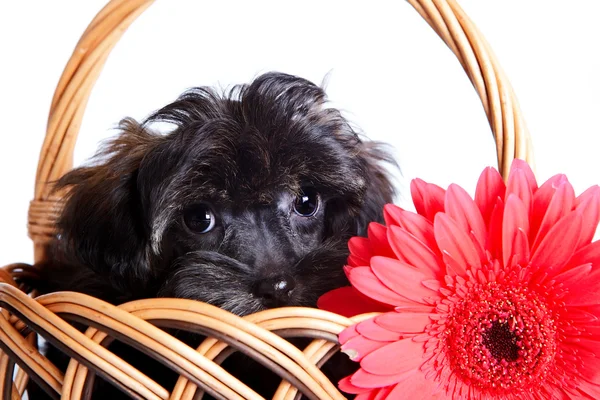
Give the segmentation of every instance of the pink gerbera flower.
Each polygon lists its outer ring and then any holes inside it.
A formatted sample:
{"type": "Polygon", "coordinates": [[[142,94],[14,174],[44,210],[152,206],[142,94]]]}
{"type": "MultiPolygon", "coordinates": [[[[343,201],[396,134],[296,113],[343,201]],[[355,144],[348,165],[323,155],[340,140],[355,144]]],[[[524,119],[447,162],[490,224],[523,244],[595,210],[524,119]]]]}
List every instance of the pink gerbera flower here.
{"type": "Polygon", "coordinates": [[[411,190],[417,214],[392,205],[385,207],[386,226],[371,224],[368,238],[353,238],[349,245],[351,252],[346,272],[353,286],[328,293],[320,299],[319,307],[351,315],[368,311],[388,311],[346,329],[339,337],[344,352],[360,363],[360,370],[340,382],[341,389],[362,399],[400,398],[405,399],[455,398],[474,399],[539,399],[600,398],[600,241],[591,242],[600,218],[600,187],[593,186],[578,197],[564,175],[556,175],[539,187],[529,166],[523,161],[515,160],[506,186],[497,171],[491,168],[485,169],[479,180],[474,201],[460,186],[452,185],[446,190],[419,180],[412,181],[411,190]]]}

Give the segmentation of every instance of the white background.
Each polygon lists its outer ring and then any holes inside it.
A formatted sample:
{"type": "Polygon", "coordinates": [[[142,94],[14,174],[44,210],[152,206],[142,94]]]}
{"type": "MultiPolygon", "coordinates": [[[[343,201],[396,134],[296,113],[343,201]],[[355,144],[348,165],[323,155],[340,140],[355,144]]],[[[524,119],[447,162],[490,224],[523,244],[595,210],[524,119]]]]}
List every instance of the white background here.
{"type": "MultiPolygon", "coordinates": [[[[228,85],[247,82],[258,74],[272,69],[299,75],[319,83],[329,71],[328,93],[332,101],[371,138],[393,143],[404,175],[400,187],[416,176],[445,186],[454,181],[472,191],[482,167],[496,164],[492,136],[476,93],[452,54],[411,7],[402,0],[360,1],[227,1],[159,0],[135,22],[114,50],[90,98],[75,156],[76,165],[92,155],[99,141],[114,133],[109,129],[124,116],[140,118],[172,100],[187,87],[202,85],[228,85]]],[[[543,180],[558,172],[566,172],[578,193],[600,181],[598,149],[600,129],[600,2],[596,0],[461,0],[462,6],[486,36],[513,84],[534,139],[538,179],[543,180]]],[[[0,264],[32,260],[31,245],[26,233],[27,206],[32,197],[35,171],[50,102],[56,83],[81,33],[106,0],[0,1],[0,264]]]]}

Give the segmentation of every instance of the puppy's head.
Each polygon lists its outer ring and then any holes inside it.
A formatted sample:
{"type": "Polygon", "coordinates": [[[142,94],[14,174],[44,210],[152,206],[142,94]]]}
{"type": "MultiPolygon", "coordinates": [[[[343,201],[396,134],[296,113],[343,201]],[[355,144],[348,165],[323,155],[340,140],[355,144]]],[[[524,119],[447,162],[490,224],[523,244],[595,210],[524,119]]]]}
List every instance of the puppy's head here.
{"type": "Polygon", "coordinates": [[[121,133],[100,155],[96,165],[74,169],[59,182],[59,186],[68,188],[68,197],[59,225],[65,256],[73,262],[86,265],[132,296],[168,296],[198,299],[243,315],[267,307],[287,305],[314,305],[321,293],[346,284],[343,269],[348,252],[346,242],[351,235],[364,234],[368,222],[381,220],[382,205],[392,200],[392,187],[380,163],[389,157],[374,144],[363,142],[337,110],[326,107],[324,91],[308,81],[284,74],[270,73],[261,76],[249,85],[238,86],[224,95],[207,88],[196,88],[185,93],[176,101],[153,114],[142,125],[127,119],[120,124],[121,133]],[[151,130],[154,122],[167,122],[175,128],[164,136],[151,130]]]}

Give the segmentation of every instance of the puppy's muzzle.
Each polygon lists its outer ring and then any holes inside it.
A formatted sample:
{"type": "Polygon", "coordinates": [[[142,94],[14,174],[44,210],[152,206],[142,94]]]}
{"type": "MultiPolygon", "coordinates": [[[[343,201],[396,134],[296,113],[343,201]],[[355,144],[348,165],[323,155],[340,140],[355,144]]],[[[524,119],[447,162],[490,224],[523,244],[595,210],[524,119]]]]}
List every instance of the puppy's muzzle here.
{"type": "Polygon", "coordinates": [[[263,279],[255,283],[252,289],[254,295],[258,298],[260,298],[264,305],[269,308],[284,306],[289,304],[293,292],[296,284],[292,276],[285,275],[278,275],[263,279]]]}

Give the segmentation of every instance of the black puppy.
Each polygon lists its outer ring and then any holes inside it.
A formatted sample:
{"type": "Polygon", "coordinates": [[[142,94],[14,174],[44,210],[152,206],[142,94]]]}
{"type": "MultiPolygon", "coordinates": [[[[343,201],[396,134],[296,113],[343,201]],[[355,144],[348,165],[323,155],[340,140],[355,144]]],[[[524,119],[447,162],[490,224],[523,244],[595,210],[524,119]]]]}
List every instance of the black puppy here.
{"type": "Polygon", "coordinates": [[[237,86],[225,94],[206,88],[194,88],[141,123],[128,118],[120,123],[121,133],[98,155],[93,165],[75,169],[61,179],[56,187],[69,191],[58,225],[59,234],[53,249],[54,257],[47,274],[38,285],[42,291],[73,290],[90,294],[113,303],[151,297],[178,297],[204,301],[241,315],[272,307],[292,305],[315,306],[317,298],[327,291],[347,284],[342,268],[348,255],[347,240],[354,235],[364,235],[369,221],[382,221],[382,205],[392,201],[393,189],[382,164],[391,158],[376,143],[363,141],[338,110],[327,107],[324,90],[304,79],[279,73],[267,73],[248,85],[237,86]],[[169,123],[173,130],[167,134],[159,134],[152,129],[155,122],[169,123]]]}

